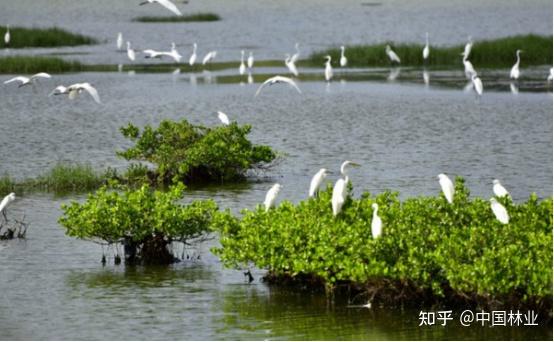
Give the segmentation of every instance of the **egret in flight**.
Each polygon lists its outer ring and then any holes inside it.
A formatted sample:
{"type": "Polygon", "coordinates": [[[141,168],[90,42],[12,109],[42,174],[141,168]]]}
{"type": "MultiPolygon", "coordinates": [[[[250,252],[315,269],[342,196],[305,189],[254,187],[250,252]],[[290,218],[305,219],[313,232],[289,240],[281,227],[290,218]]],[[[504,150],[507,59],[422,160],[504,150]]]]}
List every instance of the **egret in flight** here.
{"type": "Polygon", "coordinates": [[[372,235],[374,239],[377,239],[382,233],[382,221],[377,212],[378,212],[378,206],[377,202],[372,204],[373,212],[373,218],[371,224],[372,235]]]}
{"type": "Polygon", "coordinates": [[[301,91],[294,81],[290,78],[278,75],[273,77],[272,77],[263,82],[258,89],[255,94],[254,97],[258,96],[258,95],[265,86],[270,86],[279,83],[285,83],[291,86],[296,89],[298,93],[302,93],[301,91]]]}
{"type": "Polygon", "coordinates": [[[147,49],[142,51],[145,55],[144,59],[145,58],[160,58],[163,56],[163,52],[162,51],[158,51],[151,49],[147,49]]]}
{"type": "Polygon", "coordinates": [[[340,213],[343,205],[346,200],[347,194],[347,187],[349,180],[347,173],[346,167],[350,165],[351,166],[359,166],[359,164],[350,161],[346,161],[342,163],[340,170],[341,174],[341,178],[338,179],[335,184],[333,189],[332,198],[331,204],[332,204],[333,215],[336,216],[340,213]]]}
{"type": "Polygon", "coordinates": [[[481,79],[476,75],[478,74],[474,74],[472,77],[472,84],[473,82],[474,89],[478,96],[481,96],[483,93],[483,85],[481,79]]]}
{"type": "Polygon", "coordinates": [[[127,54],[128,58],[132,61],[135,61],[136,57],[135,51],[131,48],[131,44],[128,40],[127,42],[127,54]]]}
{"type": "Polygon", "coordinates": [[[9,204],[13,202],[16,198],[15,193],[12,192],[3,198],[3,199],[0,203],[0,213],[2,213],[3,214],[5,219],[7,220],[5,212],[5,210],[9,204]]]}
{"type": "Polygon", "coordinates": [[[331,64],[331,57],[332,56],[328,55],[324,57],[328,60],[325,63],[325,80],[328,82],[330,82],[333,76],[333,70],[331,64]]]}
{"type": "Polygon", "coordinates": [[[464,48],[464,52],[460,55],[462,55],[464,60],[468,59],[473,45],[472,37],[470,36],[468,36],[468,41],[465,46],[464,48]]]}
{"type": "Polygon", "coordinates": [[[345,56],[345,46],[341,46],[341,50],[340,65],[342,67],[346,67],[348,62],[347,58],[345,56]]]}
{"type": "Polygon", "coordinates": [[[8,24],[6,27],[6,32],[4,36],[4,39],[5,45],[9,45],[11,38],[10,30],[10,26],[8,24]]]}
{"type": "Polygon", "coordinates": [[[318,192],[321,185],[323,181],[328,175],[329,173],[327,169],[323,168],[321,168],[313,177],[310,184],[309,193],[309,197],[314,197],[317,192],[318,192]]]}
{"type": "Polygon", "coordinates": [[[292,59],[289,54],[286,54],[285,57],[285,64],[289,70],[294,76],[298,76],[298,71],[296,67],[295,63],[292,59]]]}
{"type": "Polygon", "coordinates": [[[140,3],[141,6],[150,3],[150,4],[155,3],[157,3],[162,6],[179,16],[182,16],[182,14],[175,4],[168,0],[147,0],[140,3]]]}
{"type": "Polygon", "coordinates": [[[517,59],[510,72],[510,78],[515,80],[519,79],[520,73],[519,65],[520,63],[520,53],[523,51],[519,49],[516,52],[517,59]]]}
{"type": "Polygon", "coordinates": [[[500,203],[494,197],[490,199],[491,207],[492,210],[494,214],[498,221],[499,221],[503,224],[508,224],[509,222],[509,216],[505,207],[500,203]]]}
{"type": "Polygon", "coordinates": [[[190,57],[189,60],[189,65],[192,66],[194,65],[197,57],[197,45],[196,41],[193,45],[193,52],[190,57]]]}
{"type": "Polygon", "coordinates": [[[246,70],[245,62],[244,61],[244,57],[245,53],[244,50],[241,50],[241,62],[239,68],[239,73],[240,75],[244,75],[246,70]]]}
{"type": "Polygon", "coordinates": [[[291,60],[293,63],[297,63],[296,62],[299,58],[300,52],[299,47],[299,43],[296,43],[295,46],[295,50],[296,50],[295,54],[292,55],[291,60]]]}
{"type": "Polygon", "coordinates": [[[122,50],[123,44],[123,37],[121,32],[119,32],[117,36],[116,42],[117,50],[120,51],[122,50]]]}
{"type": "Polygon", "coordinates": [[[396,53],[391,49],[390,45],[386,45],[386,53],[391,63],[396,63],[400,64],[400,59],[396,53]]]}
{"type": "Polygon", "coordinates": [[[217,53],[218,52],[214,50],[209,52],[204,56],[204,57],[202,61],[202,65],[205,65],[210,62],[216,57],[217,53]]]}
{"type": "Polygon", "coordinates": [[[426,62],[429,57],[430,52],[429,41],[429,35],[427,31],[426,33],[426,44],[423,50],[423,58],[426,62]]]}
{"type": "Polygon", "coordinates": [[[68,98],[72,100],[79,94],[85,91],[91,95],[95,102],[101,103],[99,95],[96,89],[88,83],[77,83],[66,87],[62,85],[55,88],[53,92],[49,94],[49,96],[56,95],[68,94],[68,98]]]}
{"type": "Polygon", "coordinates": [[[455,191],[454,185],[453,184],[449,177],[442,173],[437,176],[439,180],[439,183],[441,187],[443,193],[448,202],[448,203],[452,203],[455,191]]]}
{"type": "Polygon", "coordinates": [[[47,73],[38,73],[28,77],[22,76],[18,76],[4,82],[4,84],[8,84],[14,82],[20,82],[20,83],[18,87],[22,87],[28,85],[34,84],[34,82],[41,78],[43,78],[50,79],[51,77],[52,76],[47,73]]]}
{"type": "Polygon", "coordinates": [[[230,123],[228,116],[224,113],[220,111],[217,112],[219,120],[225,125],[229,125],[230,123]]]}
{"type": "Polygon", "coordinates": [[[252,69],[254,64],[254,59],[252,51],[250,51],[249,54],[249,56],[247,60],[247,65],[249,69],[252,69]]]}
{"type": "Polygon", "coordinates": [[[507,196],[510,197],[510,194],[500,182],[498,179],[494,179],[493,182],[493,191],[496,197],[503,197],[507,196]]]}
{"type": "Polygon", "coordinates": [[[274,206],[276,198],[279,192],[282,187],[280,184],[276,183],[271,188],[266,194],[266,196],[264,202],[265,208],[265,212],[268,212],[270,208],[274,206]]]}

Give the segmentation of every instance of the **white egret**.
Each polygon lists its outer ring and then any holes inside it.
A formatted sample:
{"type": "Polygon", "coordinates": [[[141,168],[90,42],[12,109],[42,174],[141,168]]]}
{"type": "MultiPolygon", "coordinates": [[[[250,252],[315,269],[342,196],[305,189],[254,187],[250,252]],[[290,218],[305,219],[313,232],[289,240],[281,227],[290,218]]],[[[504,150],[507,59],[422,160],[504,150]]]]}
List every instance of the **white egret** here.
{"type": "Polygon", "coordinates": [[[131,44],[128,40],[127,42],[127,54],[128,58],[132,61],[135,61],[136,57],[135,51],[131,48],[131,44]]]}
{"type": "Polygon", "coordinates": [[[378,212],[378,206],[377,202],[372,204],[373,212],[373,216],[371,224],[372,235],[374,239],[377,239],[382,233],[382,221],[377,212],[378,212]]]}
{"type": "Polygon", "coordinates": [[[162,6],[179,16],[182,16],[182,14],[175,4],[168,0],[147,0],[140,3],[141,6],[150,3],[150,4],[155,3],[157,3],[162,6]]]}
{"type": "Polygon", "coordinates": [[[465,46],[464,48],[464,52],[460,54],[462,55],[464,60],[468,59],[473,45],[473,42],[471,36],[468,36],[468,41],[465,46]]]}
{"type": "Polygon", "coordinates": [[[298,71],[296,67],[295,63],[292,59],[289,54],[286,54],[285,57],[285,64],[289,70],[294,76],[298,76],[298,71]]]}
{"type": "Polygon", "coordinates": [[[78,83],[71,85],[67,87],[61,85],[55,88],[54,91],[49,94],[49,96],[56,95],[68,94],[68,98],[72,100],[73,99],[84,90],[91,95],[95,102],[101,103],[99,95],[96,89],[88,83],[78,83]]]}
{"type": "Polygon", "coordinates": [[[264,199],[265,211],[268,212],[270,208],[274,206],[276,198],[279,192],[282,187],[280,184],[276,183],[271,188],[266,194],[265,201],[264,199]]]}
{"type": "Polygon", "coordinates": [[[552,82],[554,78],[554,68],[550,68],[550,72],[547,78],[547,82],[552,82]]]}
{"type": "Polygon", "coordinates": [[[181,62],[182,56],[176,49],[176,45],[173,41],[171,45],[171,50],[168,52],[161,52],[161,55],[170,57],[171,58],[177,63],[181,62]]]}
{"type": "Polygon", "coordinates": [[[224,113],[220,111],[217,112],[219,120],[225,125],[229,125],[230,123],[228,116],[224,113]]]}
{"type": "Polygon", "coordinates": [[[245,53],[244,50],[241,50],[241,62],[239,68],[239,73],[240,75],[244,75],[246,70],[245,62],[244,61],[244,57],[245,53]]]}
{"type": "Polygon", "coordinates": [[[8,24],[6,27],[6,32],[4,36],[4,39],[5,45],[9,45],[9,44],[11,40],[10,27],[8,24]]]}
{"type": "Polygon", "coordinates": [[[448,203],[452,203],[455,191],[454,185],[453,184],[449,177],[442,173],[437,176],[439,180],[439,183],[441,187],[443,193],[448,202],[448,203]]]}
{"type": "Polygon", "coordinates": [[[466,78],[471,79],[472,77],[472,76],[477,74],[471,62],[465,58],[463,59],[464,71],[466,78]]]}
{"type": "Polygon", "coordinates": [[[205,65],[210,62],[216,57],[217,53],[218,52],[214,50],[209,52],[204,56],[204,57],[202,61],[202,65],[205,65]]]}
{"type": "Polygon", "coordinates": [[[503,197],[508,196],[509,198],[511,197],[509,193],[505,188],[500,182],[498,179],[494,179],[493,182],[493,191],[496,197],[503,197]]]}
{"type": "Polygon", "coordinates": [[[494,197],[490,199],[491,207],[492,210],[494,214],[498,221],[499,221],[503,224],[508,224],[509,222],[509,216],[505,207],[500,203],[494,197]]]}
{"type": "Polygon", "coordinates": [[[151,49],[147,49],[142,51],[145,55],[145,58],[160,58],[163,56],[163,52],[162,51],[158,51],[151,49]]]}
{"type": "Polygon", "coordinates": [[[5,210],[9,204],[13,202],[16,198],[15,193],[12,192],[3,198],[3,199],[0,203],[0,214],[1,212],[4,216],[6,219],[5,210]]]}
{"type": "Polygon", "coordinates": [[[342,67],[346,67],[348,62],[347,58],[345,56],[345,46],[341,46],[341,50],[340,65],[342,67]]]}
{"type": "Polygon", "coordinates": [[[429,35],[427,31],[426,33],[426,44],[422,52],[424,61],[427,61],[428,58],[430,53],[429,40],[429,35]]]}
{"type": "Polygon", "coordinates": [[[299,47],[299,43],[296,43],[295,46],[295,50],[296,50],[295,54],[292,55],[291,60],[294,64],[298,60],[300,53],[299,47]]]}
{"type": "Polygon", "coordinates": [[[247,60],[247,65],[249,69],[253,69],[252,68],[254,64],[254,60],[253,53],[251,50],[249,53],[249,56],[247,60]]]}
{"type": "Polygon", "coordinates": [[[312,178],[310,185],[309,192],[309,197],[314,197],[317,192],[318,192],[321,185],[323,181],[328,175],[329,173],[327,169],[323,168],[321,168],[312,178]]]}
{"type": "Polygon", "coordinates": [[[516,52],[517,59],[510,72],[510,78],[515,80],[519,79],[520,73],[519,65],[520,63],[520,53],[523,51],[519,49],[516,52]]]}
{"type": "Polygon", "coordinates": [[[360,165],[350,161],[346,161],[342,163],[340,170],[341,174],[341,178],[337,180],[333,188],[332,199],[331,203],[332,205],[333,215],[336,216],[339,214],[346,199],[347,193],[347,187],[349,180],[347,173],[346,167],[350,165],[353,166],[358,166],[360,165]]]}
{"type": "Polygon", "coordinates": [[[391,49],[390,45],[386,45],[386,53],[391,63],[401,63],[400,59],[396,53],[391,49]]]}
{"type": "Polygon", "coordinates": [[[51,77],[52,76],[47,73],[38,73],[28,77],[22,76],[18,76],[4,82],[4,84],[8,84],[14,82],[20,82],[19,86],[17,87],[22,87],[26,85],[30,85],[32,84],[40,78],[45,78],[50,79],[51,77]]]}
{"type": "Polygon", "coordinates": [[[189,60],[189,65],[192,66],[194,65],[197,58],[197,53],[196,55],[197,49],[197,44],[196,41],[193,45],[193,52],[190,57],[189,60]]]}
{"type": "Polygon", "coordinates": [[[333,70],[331,64],[331,57],[332,56],[328,55],[324,57],[327,59],[325,63],[325,80],[328,82],[330,82],[333,76],[333,70]]]}
{"type": "Polygon", "coordinates": [[[483,93],[483,85],[481,79],[476,75],[478,74],[474,74],[472,77],[472,81],[474,88],[475,91],[480,97],[483,93]]]}
{"type": "Polygon", "coordinates": [[[117,50],[120,51],[122,50],[123,44],[123,37],[121,32],[119,32],[117,36],[116,42],[117,50]]]}
{"type": "Polygon", "coordinates": [[[278,75],[273,77],[272,77],[263,82],[258,89],[255,94],[254,97],[258,96],[258,95],[265,86],[270,86],[279,83],[284,83],[288,84],[293,87],[299,92],[297,93],[302,93],[301,91],[294,81],[290,78],[278,75]]]}

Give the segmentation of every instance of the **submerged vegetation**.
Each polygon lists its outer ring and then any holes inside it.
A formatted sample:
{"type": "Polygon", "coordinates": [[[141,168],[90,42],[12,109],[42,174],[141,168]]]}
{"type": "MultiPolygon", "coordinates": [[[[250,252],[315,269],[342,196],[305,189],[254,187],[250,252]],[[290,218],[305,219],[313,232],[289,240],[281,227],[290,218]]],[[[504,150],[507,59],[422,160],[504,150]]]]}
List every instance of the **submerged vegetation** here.
{"type": "MultiPolygon", "coordinates": [[[[491,40],[475,41],[469,59],[475,67],[508,67],[514,65],[516,58],[515,53],[517,49],[523,50],[521,62],[522,67],[533,65],[551,65],[553,56],[553,45],[552,36],[542,36],[532,34],[528,35],[521,35],[491,40]]],[[[398,44],[391,42],[387,42],[380,44],[368,45],[346,46],[346,55],[350,66],[389,66],[390,62],[385,52],[386,44],[390,45],[398,55],[401,61],[401,65],[425,65],[442,66],[461,65],[462,61],[461,53],[465,50],[463,44],[450,47],[430,46],[430,56],[428,61],[424,62],[422,52],[424,45],[420,44],[398,44]]],[[[340,56],[340,49],[331,49],[312,54],[309,59],[311,65],[322,65],[326,55],[330,55],[334,63],[338,63],[340,56]]]]}
{"type": "Polygon", "coordinates": [[[212,13],[194,13],[194,14],[179,16],[166,16],[162,17],[156,16],[144,16],[133,19],[133,21],[139,22],[150,23],[168,23],[191,22],[202,22],[217,21],[221,20],[220,16],[216,14],[212,13]]]}
{"type": "Polygon", "coordinates": [[[331,209],[331,186],[314,198],[303,201],[297,205],[284,201],[278,207],[267,212],[260,206],[254,210],[244,210],[242,218],[235,217],[228,210],[214,219],[214,230],[220,233],[221,248],[212,249],[227,267],[245,268],[253,265],[268,271],[267,279],[279,282],[293,282],[325,288],[332,293],[343,285],[366,292],[370,301],[399,303],[406,298],[417,304],[421,301],[460,301],[465,303],[506,305],[512,308],[526,305],[551,312],[552,290],[552,198],[540,201],[532,194],[526,203],[517,204],[506,198],[500,200],[506,207],[511,217],[510,224],[504,225],[496,220],[488,201],[471,197],[461,178],[456,180],[456,193],[453,204],[449,204],[444,197],[419,197],[400,201],[396,193],[386,192],[376,196],[364,193],[360,199],[348,198],[339,216],[333,217],[331,209]],[[383,234],[377,238],[372,238],[373,203],[379,203],[378,213],[383,223],[383,234]]]}
{"type": "MultiPolygon", "coordinates": [[[[5,44],[4,39],[0,40],[0,48],[6,48],[47,47],[75,46],[80,45],[88,45],[98,43],[96,39],[86,36],[69,32],[63,29],[55,27],[51,28],[33,28],[9,27],[11,38],[8,45],[5,44]]],[[[4,37],[6,30],[6,26],[2,25],[0,28],[0,36],[4,37]]]]}
{"type": "Polygon", "coordinates": [[[11,56],[7,57],[0,57],[0,73],[18,73],[29,74],[41,72],[55,73],[83,71],[84,69],[83,65],[75,61],[66,61],[60,58],[54,57],[44,57],[22,56],[11,56]]]}

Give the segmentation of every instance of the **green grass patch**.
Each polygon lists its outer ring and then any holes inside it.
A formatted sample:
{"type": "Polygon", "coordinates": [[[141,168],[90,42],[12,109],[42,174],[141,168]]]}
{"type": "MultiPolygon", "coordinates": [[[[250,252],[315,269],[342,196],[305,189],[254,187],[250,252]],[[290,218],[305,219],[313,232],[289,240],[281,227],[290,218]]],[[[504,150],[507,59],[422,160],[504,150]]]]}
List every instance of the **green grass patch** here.
{"type": "Polygon", "coordinates": [[[219,15],[212,13],[197,13],[193,14],[180,16],[162,16],[164,17],[156,16],[143,16],[132,19],[136,22],[151,23],[169,23],[192,22],[205,22],[218,21],[222,19],[219,15]]]}
{"type": "Polygon", "coordinates": [[[0,73],[7,74],[20,73],[25,74],[29,74],[41,72],[55,73],[84,71],[83,65],[76,61],[66,61],[62,59],[54,57],[44,57],[22,56],[10,56],[8,57],[0,57],[0,73]]]}
{"type": "MultiPolygon", "coordinates": [[[[10,32],[11,38],[10,42],[7,46],[2,38],[0,42],[0,48],[16,48],[39,47],[57,47],[66,46],[89,45],[99,43],[96,39],[86,36],[72,33],[60,28],[32,28],[10,27],[10,32]]],[[[0,37],[3,38],[6,31],[6,26],[0,26],[0,37]]]]}
{"type": "Polygon", "coordinates": [[[331,203],[332,189],[329,185],[317,198],[305,200],[296,205],[284,200],[277,207],[266,212],[261,205],[253,210],[243,210],[241,219],[227,211],[214,220],[214,229],[220,233],[221,248],[212,249],[227,267],[246,268],[252,265],[267,270],[271,279],[298,279],[304,286],[316,283],[330,291],[347,284],[367,292],[372,301],[410,302],[417,303],[430,298],[439,302],[458,299],[462,302],[482,304],[503,304],[512,309],[524,305],[529,305],[540,310],[552,311],[552,197],[541,201],[533,194],[526,202],[517,204],[506,198],[499,200],[506,208],[510,216],[510,224],[504,225],[495,219],[488,200],[470,197],[462,179],[458,177],[453,204],[449,204],[442,195],[434,197],[418,197],[400,201],[396,193],[386,192],[375,196],[365,193],[359,198],[348,197],[338,217],[332,216],[331,203]],[[372,238],[373,203],[378,203],[383,226],[381,237],[372,238]]]}
{"type": "MultiPolygon", "coordinates": [[[[521,35],[491,40],[475,41],[469,59],[475,67],[510,67],[516,62],[516,49],[525,50],[521,55],[521,67],[533,65],[551,65],[553,56],[553,45],[552,36],[542,36],[532,34],[528,35],[521,35]]],[[[348,59],[349,66],[389,66],[390,62],[385,52],[385,47],[388,43],[401,59],[401,65],[424,65],[422,53],[424,45],[420,44],[399,44],[391,42],[386,42],[381,44],[369,45],[346,46],[345,55],[348,59]]],[[[465,43],[450,47],[430,46],[430,55],[427,65],[440,66],[462,66],[462,54],[465,43]]],[[[333,64],[337,65],[340,57],[340,49],[331,49],[315,53],[309,57],[309,63],[318,66],[323,65],[325,55],[331,55],[333,64]]]]}

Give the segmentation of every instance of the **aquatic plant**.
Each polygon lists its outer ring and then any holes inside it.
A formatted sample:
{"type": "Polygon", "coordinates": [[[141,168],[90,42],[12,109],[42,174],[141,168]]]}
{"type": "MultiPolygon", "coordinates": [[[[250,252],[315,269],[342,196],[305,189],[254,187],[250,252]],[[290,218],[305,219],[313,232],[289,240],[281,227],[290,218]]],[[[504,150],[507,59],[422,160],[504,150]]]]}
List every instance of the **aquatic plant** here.
{"type": "Polygon", "coordinates": [[[496,302],[516,306],[527,304],[540,308],[551,310],[552,290],[552,198],[540,201],[534,194],[524,203],[517,204],[506,198],[501,200],[512,218],[506,226],[496,220],[491,210],[489,201],[470,197],[462,179],[458,177],[453,205],[448,203],[444,197],[418,197],[400,201],[396,193],[386,192],[375,196],[365,193],[358,199],[349,196],[337,218],[333,217],[330,204],[332,190],[330,186],[316,198],[305,200],[296,205],[284,200],[278,207],[267,212],[260,206],[253,210],[243,210],[241,219],[226,211],[214,218],[213,229],[219,232],[221,247],[212,249],[227,267],[245,268],[253,265],[268,271],[267,279],[281,283],[290,282],[323,287],[331,293],[343,284],[366,291],[370,300],[398,303],[402,300],[430,300],[447,301],[454,300],[490,304],[496,302]],[[383,226],[383,234],[375,239],[371,237],[372,203],[378,203],[383,226]]]}
{"type": "Polygon", "coordinates": [[[167,23],[190,22],[199,22],[218,21],[222,19],[219,15],[212,13],[195,13],[190,15],[178,16],[143,16],[132,19],[136,22],[153,23],[167,23]]]}
{"type": "Polygon", "coordinates": [[[85,68],[78,61],[66,61],[62,59],[54,57],[43,57],[21,56],[10,56],[8,57],[0,57],[0,73],[14,73],[31,74],[40,72],[57,73],[73,71],[81,71],[85,68]]]}
{"type": "Polygon", "coordinates": [[[128,160],[146,161],[155,165],[155,170],[149,171],[143,168],[139,170],[135,165],[133,175],[140,171],[145,172],[152,183],[167,184],[176,183],[182,181],[187,183],[199,181],[230,181],[244,178],[248,170],[254,170],[266,168],[267,164],[275,159],[276,155],[269,146],[255,145],[246,138],[251,129],[250,125],[239,126],[235,121],[229,125],[218,126],[213,128],[190,124],[186,119],[179,122],[165,120],[156,128],[147,125],[141,132],[138,127],[131,124],[120,129],[124,136],[135,142],[135,146],[117,153],[128,160]]]}
{"type": "Polygon", "coordinates": [[[106,186],[100,188],[96,193],[90,194],[84,203],[73,202],[62,205],[63,215],[59,220],[69,236],[105,244],[123,244],[125,251],[125,260],[129,263],[150,263],[165,264],[172,263],[175,259],[168,248],[171,243],[175,242],[188,243],[203,236],[207,231],[210,225],[212,217],[218,208],[212,200],[195,201],[187,205],[176,203],[182,198],[185,187],[181,183],[170,188],[167,192],[155,190],[146,185],[134,190],[122,187],[111,190],[106,186]]]}
{"type": "MultiPolygon", "coordinates": [[[[505,67],[512,66],[515,62],[515,53],[518,48],[525,51],[522,55],[522,67],[533,65],[552,65],[553,47],[552,36],[544,36],[529,34],[489,40],[475,41],[469,58],[475,67],[505,67]]],[[[431,46],[429,61],[424,63],[422,55],[424,44],[399,44],[392,42],[385,42],[380,44],[347,46],[346,53],[350,66],[387,66],[391,64],[385,53],[386,44],[391,45],[400,58],[403,66],[409,65],[460,66],[462,62],[461,52],[465,49],[463,44],[451,47],[431,46]]],[[[335,48],[312,54],[309,58],[309,63],[315,65],[322,65],[326,55],[330,55],[334,63],[338,63],[340,56],[340,49],[335,48]]]]}
{"type": "MultiPolygon", "coordinates": [[[[96,39],[86,36],[69,32],[63,29],[55,27],[51,28],[34,28],[10,27],[10,31],[11,39],[9,45],[5,44],[4,40],[0,40],[0,48],[6,48],[47,47],[74,46],[95,44],[99,42],[96,39]]],[[[4,36],[6,29],[6,25],[0,25],[0,36],[4,36]]]]}

